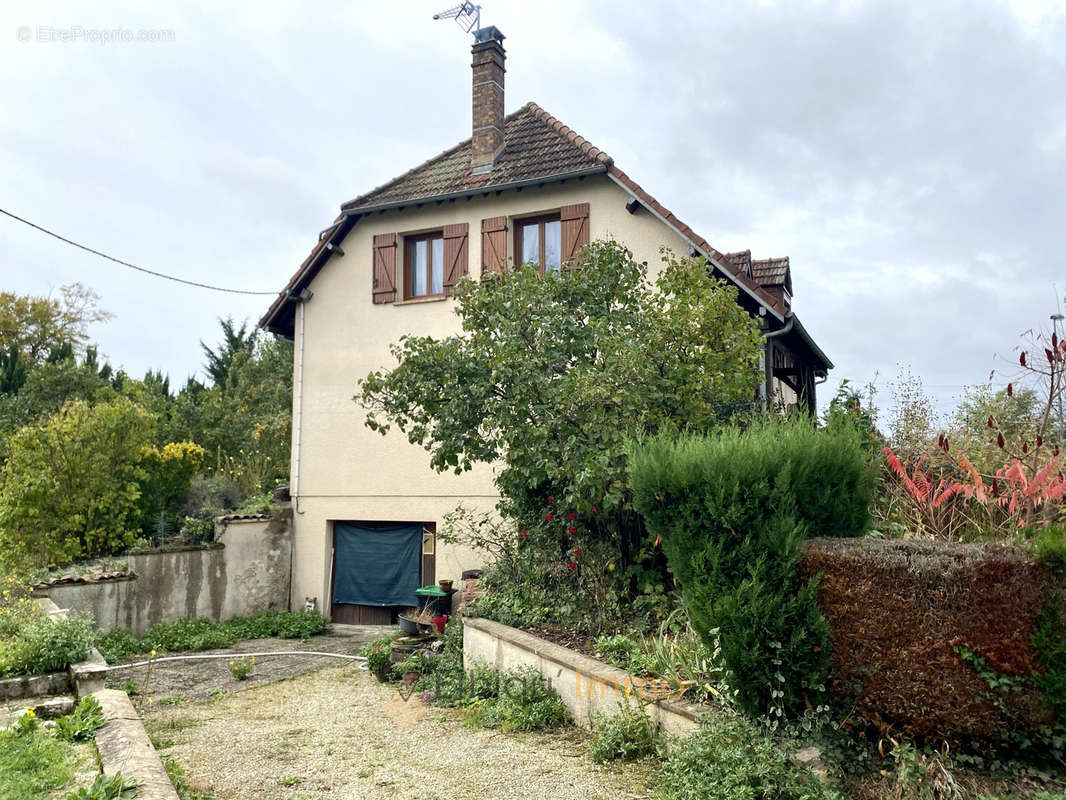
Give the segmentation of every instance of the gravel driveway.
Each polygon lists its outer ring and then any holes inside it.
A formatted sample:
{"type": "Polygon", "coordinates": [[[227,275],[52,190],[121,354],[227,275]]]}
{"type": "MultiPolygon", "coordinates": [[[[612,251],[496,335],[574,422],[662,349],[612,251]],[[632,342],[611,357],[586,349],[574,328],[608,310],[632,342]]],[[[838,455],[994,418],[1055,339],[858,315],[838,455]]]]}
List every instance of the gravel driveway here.
{"type": "Polygon", "coordinates": [[[584,733],[574,730],[551,734],[507,734],[464,726],[459,712],[425,707],[416,696],[405,702],[392,687],[378,683],[370,674],[351,666],[331,666],[290,679],[256,687],[213,700],[158,709],[144,719],[148,730],[162,747],[160,751],[184,767],[193,789],[234,800],[308,800],[312,798],[396,798],[414,800],[521,798],[601,798],[614,800],[649,797],[646,768],[638,766],[600,767],[589,760],[584,733]]]}

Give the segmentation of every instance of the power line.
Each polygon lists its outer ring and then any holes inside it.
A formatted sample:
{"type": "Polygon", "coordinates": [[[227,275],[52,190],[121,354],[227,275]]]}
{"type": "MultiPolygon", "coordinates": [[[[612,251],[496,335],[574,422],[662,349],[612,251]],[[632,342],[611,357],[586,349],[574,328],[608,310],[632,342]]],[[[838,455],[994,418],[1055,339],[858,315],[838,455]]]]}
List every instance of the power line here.
{"type": "Polygon", "coordinates": [[[189,280],[154,271],[119,259],[64,237],[54,232],[18,216],[0,207],[0,213],[65,243],[113,262],[146,274],[194,287],[225,293],[262,296],[274,296],[278,292],[265,292],[226,288],[189,280]]]}

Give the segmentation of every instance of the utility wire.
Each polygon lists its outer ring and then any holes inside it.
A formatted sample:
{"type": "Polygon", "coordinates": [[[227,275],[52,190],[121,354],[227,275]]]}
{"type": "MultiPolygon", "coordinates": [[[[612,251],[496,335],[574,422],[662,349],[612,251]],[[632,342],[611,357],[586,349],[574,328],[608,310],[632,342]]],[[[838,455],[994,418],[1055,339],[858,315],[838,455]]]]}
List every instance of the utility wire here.
{"type": "Polygon", "coordinates": [[[113,262],[146,274],[183,284],[199,288],[226,293],[263,296],[274,296],[278,292],[265,292],[226,288],[185,279],[161,273],[127,262],[66,238],[54,232],[18,216],[0,207],[0,213],[63,242],[113,262]]]}

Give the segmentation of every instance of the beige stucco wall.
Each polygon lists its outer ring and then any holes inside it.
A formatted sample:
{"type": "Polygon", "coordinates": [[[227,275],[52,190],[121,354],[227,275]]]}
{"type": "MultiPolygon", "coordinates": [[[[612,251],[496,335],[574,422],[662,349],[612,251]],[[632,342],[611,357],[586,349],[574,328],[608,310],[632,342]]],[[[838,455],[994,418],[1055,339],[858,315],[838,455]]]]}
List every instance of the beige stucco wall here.
{"type": "Polygon", "coordinates": [[[48,586],[47,595],[60,606],[91,614],[97,627],[104,630],[120,627],[129,628],[138,636],[155,623],[186,617],[204,617],[218,621],[268,610],[283,611],[289,608],[292,535],[289,524],[289,508],[278,507],[270,520],[236,520],[220,526],[218,547],[138,552],[128,555],[130,577],[48,586]]]}
{"type": "MultiPolygon", "coordinates": [[[[428,454],[395,431],[384,437],[364,427],[366,413],[353,399],[358,379],[373,370],[396,365],[387,348],[405,334],[451,335],[460,331],[453,300],[374,305],[371,298],[372,236],[385,233],[418,233],[465,221],[469,226],[469,260],[471,277],[479,278],[481,262],[481,219],[496,216],[519,217],[555,211],[565,204],[590,203],[590,239],[615,238],[623,242],[656,274],[660,263],[659,247],[663,245],[683,254],[686,242],[644,209],[630,215],[624,207],[629,195],[604,175],[584,179],[477,198],[377,214],[359,221],[341,245],[346,255],[332,258],[309,286],[314,296],[297,311],[295,327],[295,372],[293,467],[295,544],[292,589],[293,608],[301,606],[305,596],[318,597],[320,607],[329,610],[333,520],[438,522],[460,502],[474,509],[493,509],[497,500],[491,466],[483,465],[461,476],[434,473],[428,466],[428,454]]],[[[437,543],[437,578],[460,579],[461,570],[481,566],[477,554],[437,543]]],[[[513,249],[512,225],[508,228],[508,249],[513,249]]]]}

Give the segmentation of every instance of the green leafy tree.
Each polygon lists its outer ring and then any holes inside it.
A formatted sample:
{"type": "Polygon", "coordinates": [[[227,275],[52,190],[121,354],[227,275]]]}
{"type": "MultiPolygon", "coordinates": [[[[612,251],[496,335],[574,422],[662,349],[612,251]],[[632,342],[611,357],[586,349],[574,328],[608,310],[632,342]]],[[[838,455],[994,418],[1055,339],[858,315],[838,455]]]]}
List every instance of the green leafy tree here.
{"type": "Polygon", "coordinates": [[[153,424],[152,415],[123,397],[93,406],[82,400],[73,401],[42,423],[21,428],[10,442],[8,458],[0,474],[0,552],[5,560],[27,562],[40,567],[70,562],[75,559],[113,552],[133,542],[139,530],[143,450],[151,443],[153,424]]]}
{"type": "Polygon", "coordinates": [[[205,453],[203,448],[192,442],[167,443],[161,450],[151,446],[142,451],[140,462],[143,476],[140,482],[141,490],[141,527],[146,528],[162,519],[167,527],[177,527],[193,477],[199,472],[203,464],[205,453]]]}
{"type": "MultiPolygon", "coordinates": [[[[231,353],[225,372],[225,380],[206,390],[188,390],[190,401],[195,395],[199,412],[198,427],[191,438],[205,447],[210,465],[215,472],[227,474],[238,483],[245,495],[269,491],[288,474],[291,432],[292,380],[292,347],[290,342],[272,338],[255,341],[251,348],[238,348],[231,353]]],[[[223,334],[228,338],[232,327],[223,322],[223,334]]]]}
{"type": "Polygon", "coordinates": [[[393,425],[429,451],[433,469],[461,473],[479,462],[502,462],[497,477],[502,515],[527,532],[524,541],[538,548],[578,582],[604,569],[621,576],[623,593],[641,588],[645,567],[654,565],[644,525],[634,510],[626,473],[625,438],[662,430],[712,430],[753,400],[758,381],[757,358],[760,342],[757,324],[737,303],[736,290],[713,278],[701,261],[664,255],[664,269],[654,283],[648,281],[645,267],[617,242],[593,242],[576,269],[543,276],[530,267],[506,271],[477,284],[467,279],[457,291],[462,334],[442,339],[406,336],[391,349],[400,364],[390,371],[373,372],[361,381],[356,399],[369,409],[367,425],[384,433],[393,425]]]}
{"type": "Polygon", "coordinates": [[[59,297],[45,297],[16,294],[12,292],[0,292],[0,350],[8,354],[13,350],[19,353],[25,364],[42,364],[53,348],[67,344],[77,355],[83,352],[89,340],[88,325],[111,319],[111,314],[99,308],[99,297],[93,290],[76,283],[60,288],[59,297]]]}
{"type": "Polygon", "coordinates": [[[1031,388],[1012,388],[1009,396],[1006,389],[994,390],[989,386],[968,388],[956,410],[947,434],[952,448],[962,450],[982,473],[992,475],[1009,460],[997,443],[999,432],[1011,443],[1035,440],[1040,428],[1043,409],[1036,391],[1031,388]],[[990,416],[994,422],[994,429],[988,426],[990,416]]]}

